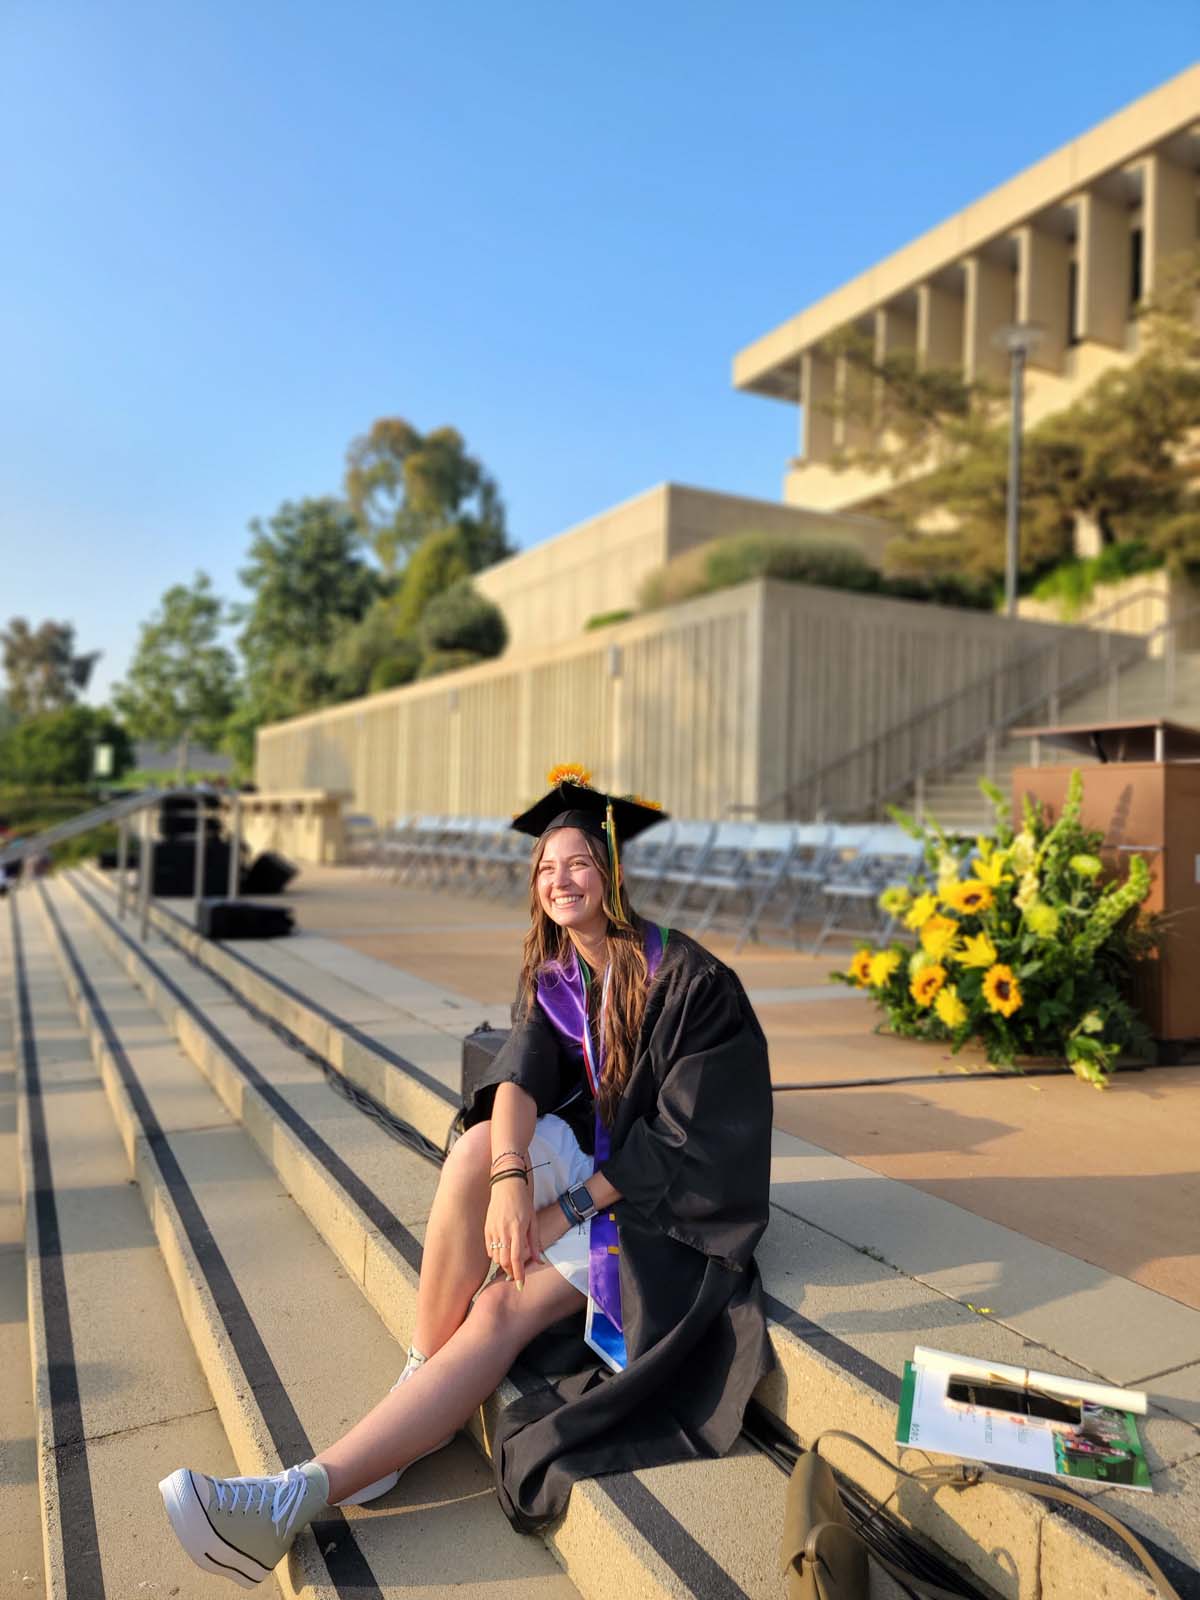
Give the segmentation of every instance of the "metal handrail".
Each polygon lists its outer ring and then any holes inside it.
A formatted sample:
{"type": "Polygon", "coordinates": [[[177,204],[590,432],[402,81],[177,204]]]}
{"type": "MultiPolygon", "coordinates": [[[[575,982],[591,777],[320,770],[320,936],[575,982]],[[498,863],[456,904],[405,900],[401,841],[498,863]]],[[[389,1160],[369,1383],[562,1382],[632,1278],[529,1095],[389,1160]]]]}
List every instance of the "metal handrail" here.
{"type": "Polygon", "coordinates": [[[23,837],[0,849],[0,867],[22,862],[31,857],[42,855],[50,848],[109,823],[126,819],[168,798],[194,794],[191,790],[142,791],[111,801],[29,837],[23,837]]]}
{"type": "MultiPolygon", "coordinates": [[[[1064,696],[1070,698],[1083,691],[1087,680],[1107,675],[1114,687],[1122,669],[1150,658],[1148,649],[1122,663],[1111,660],[1094,663],[1064,682],[1029,699],[982,734],[977,734],[943,756],[915,771],[910,778],[879,792],[878,800],[913,785],[919,777],[953,763],[957,764],[972,752],[987,744],[999,732],[1005,732],[1044,703],[1049,702],[1053,708],[1064,696]]],[[[1184,624],[1200,622],[1200,605],[1160,624],[1148,634],[1138,636],[1146,647],[1159,637],[1166,637],[1167,644],[1163,657],[1166,699],[1169,706],[1174,692],[1176,633],[1184,624]]],[[[1057,717],[1057,709],[1051,709],[1051,717],[1057,717]]]]}
{"type": "MultiPolygon", "coordinates": [[[[956,704],[989,691],[989,687],[1027,670],[1040,660],[1060,654],[1065,642],[1061,637],[1012,658],[885,729],[792,784],[770,800],[750,809],[760,811],[791,802],[799,791],[815,791],[818,801],[806,813],[819,811],[819,795],[827,778],[856,761],[876,759],[876,752],[888,742],[942,714],[956,704]]],[[[1146,599],[1166,605],[1170,601],[1158,590],[1146,586],[1107,606],[1088,620],[1087,632],[1092,632],[1092,625],[1135,603],[1146,599]]],[[[1130,636],[1130,662],[1144,659],[1148,642],[1175,624],[1169,619],[1148,634],[1130,636]]],[[[1109,670],[1112,645],[1124,650],[1124,637],[1107,631],[1101,635],[1101,671],[1109,670]]],[[[970,741],[972,746],[1012,724],[1012,714],[1004,713],[970,741]]],[[[913,769],[913,775],[898,784],[892,783],[872,795],[871,805],[912,782],[919,767],[913,769]]],[[[927,770],[934,769],[954,753],[950,751],[925,765],[927,770]]],[[[1046,696],[1040,695],[1028,704],[1035,705],[1046,696]]],[[[1191,612],[1174,621],[1185,621],[1191,612]]]]}
{"type": "MultiPolygon", "coordinates": [[[[198,928],[204,884],[207,801],[215,791],[205,788],[172,788],[143,791],[109,802],[0,849],[0,868],[43,856],[53,846],[113,822],[118,823],[118,916],[124,919],[128,886],[128,849],[131,818],[143,817],[135,899],[140,911],[140,930],[143,940],[147,937],[155,843],[149,827],[150,812],[169,799],[192,799],[197,812],[193,901],[195,920],[198,928]]],[[[241,847],[241,817],[240,796],[236,791],[227,797],[230,808],[230,854],[228,895],[236,898],[241,847]]]]}
{"type": "Polygon", "coordinates": [[[942,753],[934,760],[918,763],[901,778],[892,781],[874,791],[869,804],[872,811],[892,796],[916,789],[918,818],[923,808],[921,792],[924,781],[929,775],[952,765],[959,765],[981,748],[986,749],[995,738],[1048,702],[1051,718],[1058,717],[1057,707],[1062,698],[1071,698],[1084,691],[1090,680],[1097,681],[1107,674],[1114,686],[1121,671],[1149,658],[1148,646],[1159,637],[1166,637],[1168,647],[1164,652],[1164,671],[1168,704],[1173,694],[1177,631],[1186,624],[1200,621],[1200,607],[1195,607],[1162,623],[1145,635],[1135,636],[1143,648],[1120,661],[1111,658],[1092,664],[1050,689],[1041,691],[1011,710],[986,729],[942,753]]]}

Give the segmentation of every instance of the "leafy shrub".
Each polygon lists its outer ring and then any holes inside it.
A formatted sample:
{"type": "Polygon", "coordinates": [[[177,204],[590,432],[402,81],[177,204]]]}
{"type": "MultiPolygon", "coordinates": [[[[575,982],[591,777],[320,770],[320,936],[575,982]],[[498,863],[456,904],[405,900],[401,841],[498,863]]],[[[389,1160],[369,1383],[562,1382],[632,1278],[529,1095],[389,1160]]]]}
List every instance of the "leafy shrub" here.
{"type": "Polygon", "coordinates": [[[879,587],[879,576],[856,548],[846,545],[812,543],[750,535],[716,542],[705,547],[705,568],[710,588],[716,589],[759,578],[770,578],[854,590],[873,590],[879,587]]]}
{"type": "Polygon", "coordinates": [[[475,652],[464,649],[447,649],[429,651],[423,659],[417,676],[422,680],[477,664],[485,658],[475,652]]]}
{"type": "Polygon", "coordinates": [[[897,1035],[950,1041],[955,1054],[969,1040],[979,1040],[991,1063],[1014,1067],[1020,1056],[1055,1056],[1065,1060],[1080,1078],[1102,1088],[1122,1053],[1150,1054],[1149,1032],[1126,998],[1130,968],[1152,942],[1137,918],[1150,889],[1150,871],[1142,856],[1131,855],[1125,880],[1107,879],[1099,853],[1104,833],[1081,826],[1082,778],[1075,770],[1058,821],[1050,825],[1042,809],[1027,798],[1021,830],[1013,830],[1004,793],[986,782],[980,785],[996,808],[998,838],[952,842],[934,821],[924,827],[896,810],[894,817],[924,844],[928,874],[883,892],[880,907],[917,936],[915,951],[896,941],[883,949],[859,948],[840,981],[869,990],[897,1035]]]}
{"type": "Polygon", "coordinates": [[[426,653],[466,651],[481,659],[501,654],[507,642],[507,630],[501,610],[492,602],[475,591],[467,580],[461,580],[430,601],[421,618],[419,636],[426,653]]]}
{"type": "Polygon", "coordinates": [[[1135,539],[1115,542],[1106,546],[1094,557],[1077,558],[1061,563],[1044,576],[1033,588],[1033,597],[1040,601],[1057,604],[1061,615],[1067,620],[1075,616],[1092,600],[1096,585],[1119,582],[1134,575],[1161,568],[1164,557],[1151,549],[1144,541],[1135,539]]]}
{"type": "Polygon", "coordinates": [[[393,642],[392,653],[375,664],[370,673],[367,689],[369,693],[375,693],[411,682],[417,677],[421,664],[421,653],[419,647],[412,640],[400,639],[393,642]]]}
{"type": "Polygon", "coordinates": [[[630,619],[634,614],[633,610],[627,608],[613,610],[596,614],[588,618],[584,624],[584,631],[593,631],[630,619]]]}
{"type": "Polygon", "coordinates": [[[638,597],[644,609],[657,609],[755,579],[769,579],[981,609],[992,608],[991,589],[953,577],[900,576],[884,578],[853,545],[749,534],[714,541],[691,550],[651,573],[643,583],[638,597]]]}

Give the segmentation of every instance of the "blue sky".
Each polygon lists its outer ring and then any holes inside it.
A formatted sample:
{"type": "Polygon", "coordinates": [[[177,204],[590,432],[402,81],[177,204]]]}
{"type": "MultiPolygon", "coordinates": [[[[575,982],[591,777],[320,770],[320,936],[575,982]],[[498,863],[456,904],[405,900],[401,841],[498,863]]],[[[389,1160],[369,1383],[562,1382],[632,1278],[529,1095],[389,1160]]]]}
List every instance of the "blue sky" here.
{"type": "Polygon", "coordinates": [[[380,415],[405,415],[421,429],[453,422],[501,482],[515,543],[529,546],[665,478],[775,499],[795,440],[795,410],[730,389],[729,362],[738,348],[975,197],[1189,65],[1197,51],[1196,0],[1163,0],[1133,10],[1097,0],[981,7],[952,4],[653,3],[290,3],[5,0],[0,7],[0,322],[0,615],[73,620],[81,647],[102,650],[97,695],[123,672],[142,622],[167,586],[202,569],[234,600],[251,517],[269,515],[283,499],[338,491],[347,443],[380,415]]]}

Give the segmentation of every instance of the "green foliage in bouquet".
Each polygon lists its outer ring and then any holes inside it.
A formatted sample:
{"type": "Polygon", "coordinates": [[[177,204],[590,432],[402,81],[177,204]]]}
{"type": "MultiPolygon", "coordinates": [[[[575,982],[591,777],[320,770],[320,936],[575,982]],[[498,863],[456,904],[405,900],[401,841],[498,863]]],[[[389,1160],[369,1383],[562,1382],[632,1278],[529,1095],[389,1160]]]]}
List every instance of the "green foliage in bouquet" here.
{"type": "Polygon", "coordinates": [[[1050,826],[1041,808],[1027,800],[1020,831],[1010,826],[1006,798],[993,784],[980,784],[997,812],[998,837],[952,841],[934,821],[923,826],[896,809],[893,817],[924,845],[928,873],[882,893],[880,907],[917,938],[915,950],[896,940],[883,948],[860,947],[840,981],[870,991],[897,1035],[950,1042],[955,1053],[970,1040],[978,1040],[991,1063],[1015,1068],[1021,1056],[1058,1056],[1087,1082],[1103,1088],[1120,1055],[1151,1056],[1149,1032],[1126,998],[1131,966],[1153,943],[1138,913],[1150,890],[1150,872],[1143,857],[1132,856],[1125,881],[1106,880],[1098,852],[1104,835],[1081,826],[1082,778],[1075,770],[1059,820],[1050,826]]]}

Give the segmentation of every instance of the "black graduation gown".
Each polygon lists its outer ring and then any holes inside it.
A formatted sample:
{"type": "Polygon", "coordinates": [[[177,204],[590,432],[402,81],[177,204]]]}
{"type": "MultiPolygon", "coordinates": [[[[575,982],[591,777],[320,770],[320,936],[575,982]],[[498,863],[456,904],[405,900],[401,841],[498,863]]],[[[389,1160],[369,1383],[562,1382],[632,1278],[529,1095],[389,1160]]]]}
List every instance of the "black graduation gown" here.
{"type": "MultiPolygon", "coordinates": [[[[628,1359],[626,1370],[612,1374],[582,1342],[570,1375],[513,1403],[499,1418],[493,1449],[499,1498],[512,1523],[524,1532],[536,1532],[563,1512],[575,1479],[727,1452],[738,1436],[746,1403],[773,1363],[754,1248],[767,1224],[772,1103],[765,1037],[737,976],[695,941],[673,930],[648,998],[633,1069],[612,1128],[612,1153],[600,1168],[624,1198],[614,1207],[620,1231],[622,1312],[628,1359]]],[[[552,1111],[576,1087],[581,1070],[538,1006],[518,1021],[465,1112],[468,1126],[489,1116],[496,1084],[515,1081],[535,1099],[540,1116],[552,1111]]]]}

